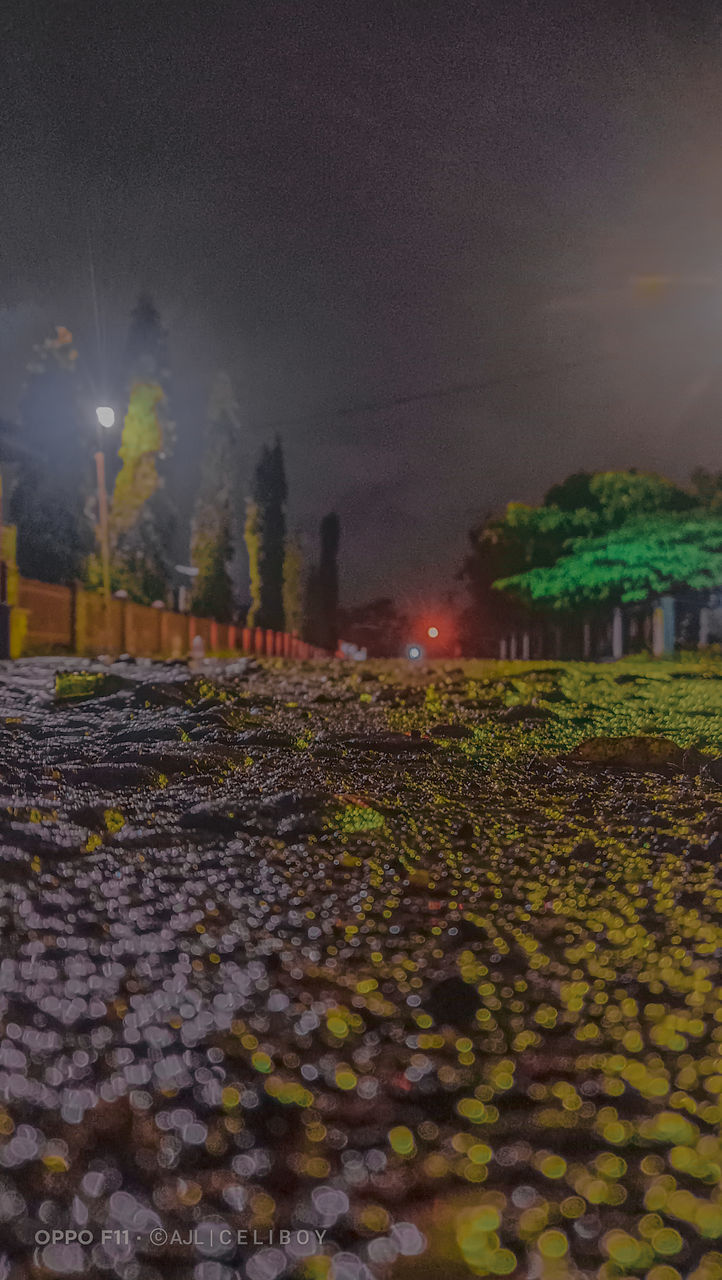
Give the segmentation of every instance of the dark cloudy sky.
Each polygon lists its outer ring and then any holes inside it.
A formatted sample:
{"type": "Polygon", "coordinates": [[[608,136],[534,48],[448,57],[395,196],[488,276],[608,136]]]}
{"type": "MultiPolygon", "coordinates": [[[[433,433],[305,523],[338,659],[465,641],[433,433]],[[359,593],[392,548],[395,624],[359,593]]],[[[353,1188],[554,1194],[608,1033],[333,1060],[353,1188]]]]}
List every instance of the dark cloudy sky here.
{"type": "Polygon", "coordinates": [[[199,428],[211,373],[224,366],[234,378],[253,458],[271,425],[282,421],[291,490],[291,523],[311,532],[322,513],[335,507],[342,517],[344,597],[444,589],[465,551],[465,532],[474,517],[513,499],[536,501],[548,485],[575,469],[638,465],[683,478],[695,464],[722,467],[722,30],[713,4],[415,0],[5,0],[0,10],[0,175],[0,412],[12,413],[28,346],[56,321],[72,327],[86,362],[96,361],[87,250],[90,231],[110,371],[137,290],[150,289],[171,331],[186,491],[192,494],[199,428]],[[477,382],[478,389],[354,414],[335,411],[477,382]],[[673,278],[659,293],[647,293],[633,282],[646,274],[673,278]]]}

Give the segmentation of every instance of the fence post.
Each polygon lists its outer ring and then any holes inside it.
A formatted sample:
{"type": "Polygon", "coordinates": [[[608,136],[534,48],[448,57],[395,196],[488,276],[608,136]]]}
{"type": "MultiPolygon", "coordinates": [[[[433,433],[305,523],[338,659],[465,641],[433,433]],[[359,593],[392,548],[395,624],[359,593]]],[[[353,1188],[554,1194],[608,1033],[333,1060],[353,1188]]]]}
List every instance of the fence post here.
{"type": "Polygon", "coordinates": [[[665,594],[659,601],[653,615],[653,653],[655,657],[669,656],[673,654],[675,641],[675,604],[674,597],[665,594]]]}
{"type": "Polygon", "coordinates": [[[216,619],[211,619],[210,624],[210,629],[209,648],[212,653],[218,652],[219,646],[219,636],[218,623],[216,619]]]}
{"type": "Polygon", "coordinates": [[[615,607],[612,618],[612,656],[614,660],[622,659],[624,652],[624,640],[623,617],[620,607],[615,607]]]}

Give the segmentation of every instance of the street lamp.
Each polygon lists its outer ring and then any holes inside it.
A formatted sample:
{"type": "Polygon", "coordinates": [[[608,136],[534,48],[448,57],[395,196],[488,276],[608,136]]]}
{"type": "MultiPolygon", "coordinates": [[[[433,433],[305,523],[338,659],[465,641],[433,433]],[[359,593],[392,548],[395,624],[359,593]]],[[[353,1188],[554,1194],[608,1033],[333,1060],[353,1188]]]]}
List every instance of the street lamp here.
{"type": "Polygon", "coordinates": [[[97,406],[96,413],[98,426],[97,437],[97,450],[95,454],[97,480],[99,525],[103,586],[104,608],[104,627],[106,648],[110,648],[110,610],[111,606],[108,504],[105,475],[105,456],[102,429],[111,429],[115,422],[115,413],[111,406],[97,406]]]}

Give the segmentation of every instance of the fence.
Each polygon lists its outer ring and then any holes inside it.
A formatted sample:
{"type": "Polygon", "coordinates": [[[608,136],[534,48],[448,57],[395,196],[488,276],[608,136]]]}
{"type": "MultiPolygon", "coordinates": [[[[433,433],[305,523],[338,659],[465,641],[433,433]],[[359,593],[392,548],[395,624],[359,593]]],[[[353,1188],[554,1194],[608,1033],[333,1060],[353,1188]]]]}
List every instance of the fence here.
{"type": "Polygon", "coordinates": [[[140,605],[127,599],[112,598],[107,631],[102,595],[85,590],[80,584],[64,586],[19,577],[11,627],[11,656],[56,652],[90,655],[103,651],[150,657],[180,657],[191,651],[194,639],[200,636],[205,653],[240,653],[303,659],[329,657],[328,653],[301,640],[298,636],[259,628],[242,627],[171,611],[161,607],[140,605]]]}
{"type": "Polygon", "coordinates": [[[715,591],[680,591],[675,595],[665,595],[600,611],[585,619],[550,622],[548,618],[524,629],[511,630],[498,638],[498,656],[502,659],[616,660],[626,655],[649,652],[656,657],[669,657],[678,649],[703,649],[709,646],[722,644],[722,588],[715,591]]]}

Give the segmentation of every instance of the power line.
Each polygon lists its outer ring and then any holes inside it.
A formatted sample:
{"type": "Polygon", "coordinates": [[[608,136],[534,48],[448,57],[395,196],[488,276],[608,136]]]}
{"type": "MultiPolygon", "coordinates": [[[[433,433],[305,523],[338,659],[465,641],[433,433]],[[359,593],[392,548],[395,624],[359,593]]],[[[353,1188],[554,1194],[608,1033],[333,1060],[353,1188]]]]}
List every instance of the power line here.
{"type": "MultiPolygon", "coordinates": [[[[386,400],[362,402],[337,408],[321,410],[292,418],[282,419],[259,424],[265,430],[277,430],[286,427],[356,415],[375,413],[415,403],[467,394],[473,394],[504,385],[512,385],[550,375],[554,373],[586,367],[590,363],[587,358],[510,373],[496,375],[470,382],[458,383],[397,396],[386,400]]],[[[610,353],[600,359],[616,358],[610,353]]]]}

